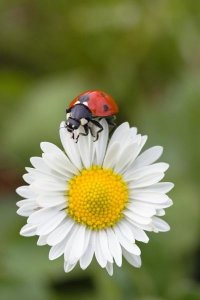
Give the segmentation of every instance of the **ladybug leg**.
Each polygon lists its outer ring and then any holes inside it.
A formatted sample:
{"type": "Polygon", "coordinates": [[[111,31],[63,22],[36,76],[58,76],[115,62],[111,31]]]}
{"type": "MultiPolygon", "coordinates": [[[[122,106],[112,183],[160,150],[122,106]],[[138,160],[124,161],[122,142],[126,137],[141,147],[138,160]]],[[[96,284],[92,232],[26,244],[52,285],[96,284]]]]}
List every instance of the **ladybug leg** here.
{"type": "Polygon", "coordinates": [[[98,121],[94,120],[90,120],[91,124],[92,123],[100,129],[96,132],[96,140],[95,138],[94,142],[98,140],[99,136],[99,134],[102,130],[103,132],[103,127],[98,121]]]}
{"type": "Polygon", "coordinates": [[[117,126],[116,125],[115,120],[116,120],[116,116],[113,116],[106,118],[108,125],[112,126],[113,127],[117,126]]]}
{"type": "Polygon", "coordinates": [[[86,124],[84,125],[83,126],[83,127],[85,131],[84,133],[79,133],[79,135],[87,136],[89,133],[89,129],[87,124],[86,124]]]}

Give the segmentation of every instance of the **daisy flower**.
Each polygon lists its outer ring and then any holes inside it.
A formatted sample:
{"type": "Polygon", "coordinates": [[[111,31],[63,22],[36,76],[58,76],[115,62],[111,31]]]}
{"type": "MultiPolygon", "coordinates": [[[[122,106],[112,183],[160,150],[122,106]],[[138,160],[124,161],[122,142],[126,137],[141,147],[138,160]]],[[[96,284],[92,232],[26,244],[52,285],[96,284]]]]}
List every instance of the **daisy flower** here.
{"type": "Polygon", "coordinates": [[[162,154],[163,148],[158,145],[140,153],[148,137],[137,134],[137,128],[131,128],[127,122],[119,126],[114,132],[110,140],[108,126],[106,120],[100,120],[104,129],[97,142],[93,142],[91,134],[87,136],[80,136],[78,143],[74,142],[61,122],[60,136],[64,151],[51,143],[41,142],[42,157],[34,157],[30,159],[33,168],[26,168],[27,173],[23,177],[27,185],[18,188],[17,193],[25,199],[17,202],[19,215],[27,217],[27,224],[21,228],[20,234],[27,237],[35,235],[39,236],[37,244],[42,245],[48,244],[51,248],[49,254],[49,259],[52,260],[64,255],[64,271],[69,273],[79,262],[81,269],[86,269],[95,257],[99,265],[111,275],[113,274],[113,265],[122,266],[122,256],[132,265],[136,267],[141,267],[140,249],[136,241],[147,243],[149,239],[145,231],[164,232],[169,230],[169,225],[159,217],[165,214],[164,209],[172,205],[172,200],[165,194],[173,188],[173,184],[168,182],[160,182],[169,166],[165,163],[154,163],[162,154]]]}

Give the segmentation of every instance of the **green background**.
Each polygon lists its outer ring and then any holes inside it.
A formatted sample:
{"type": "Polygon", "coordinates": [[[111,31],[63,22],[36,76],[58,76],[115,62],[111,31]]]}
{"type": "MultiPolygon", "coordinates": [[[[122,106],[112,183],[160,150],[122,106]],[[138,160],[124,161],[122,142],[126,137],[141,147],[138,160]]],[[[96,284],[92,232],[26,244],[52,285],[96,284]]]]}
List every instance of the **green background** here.
{"type": "Polygon", "coordinates": [[[0,200],[0,299],[47,299],[51,300],[70,299],[95,299],[176,300],[200,300],[200,241],[199,237],[200,227],[199,217],[200,207],[199,187],[200,175],[200,33],[200,0],[143,0],[133,1],[123,0],[79,1],[18,0],[14,1],[0,0],[0,7],[0,200]],[[101,89],[111,94],[119,105],[118,124],[128,120],[132,126],[137,126],[140,133],[149,135],[147,146],[164,145],[164,153],[162,160],[171,164],[165,180],[175,182],[175,188],[170,194],[175,203],[167,212],[165,219],[171,226],[171,231],[164,234],[149,234],[150,242],[146,245],[141,244],[143,265],[141,269],[135,269],[124,262],[121,269],[115,267],[114,276],[110,278],[95,262],[84,272],[77,267],[72,273],[65,274],[63,270],[63,258],[50,262],[48,258],[49,247],[36,247],[36,238],[24,238],[19,236],[19,231],[26,219],[16,215],[16,201],[20,199],[15,195],[15,188],[23,183],[21,178],[25,166],[30,166],[29,157],[40,154],[39,145],[40,141],[50,141],[60,146],[58,131],[59,124],[65,117],[65,109],[73,98],[87,89],[101,89]]]}

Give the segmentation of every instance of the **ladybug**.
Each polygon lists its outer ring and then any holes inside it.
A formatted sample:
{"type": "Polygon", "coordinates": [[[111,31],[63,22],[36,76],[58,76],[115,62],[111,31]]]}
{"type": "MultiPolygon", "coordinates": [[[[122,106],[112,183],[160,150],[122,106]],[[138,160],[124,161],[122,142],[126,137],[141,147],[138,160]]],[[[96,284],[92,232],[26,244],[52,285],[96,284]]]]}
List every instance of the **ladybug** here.
{"type": "Polygon", "coordinates": [[[118,113],[118,107],[114,100],[111,96],[104,92],[99,90],[90,90],[82,93],[78,96],[70,103],[69,107],[66,111],[66,119],[65,126],[68,131],[72,134],[72,138],[78,141],[79,135],[88,136],[89,130],[94,138],[95,136],[95,141],[98,140],[99,134],[103,129],[103,127],[98,120],[105,118],[110,126],[114,126],[115,115],[118,113]],[[84,132],[79,131],[76,137],[74,133],[81,125],[83,128],[84,132]],[[97,129],[94,135],[94,127],[98,128],[97,129]]]}

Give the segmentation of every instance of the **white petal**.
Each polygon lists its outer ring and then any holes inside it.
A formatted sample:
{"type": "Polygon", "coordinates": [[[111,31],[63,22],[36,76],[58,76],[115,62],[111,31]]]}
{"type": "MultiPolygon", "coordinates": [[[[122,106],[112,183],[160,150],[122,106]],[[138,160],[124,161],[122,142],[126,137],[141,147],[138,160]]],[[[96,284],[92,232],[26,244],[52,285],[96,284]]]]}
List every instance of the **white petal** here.
{"type": "Polygon", "coordinates": [[[64,264],[64,271],[67,273],[73,270],[77,263],[71,264],[70,263],[65,261],[64,264]]]}
{"type": "Polygon", "coordinates": [[[83,166],[86,168],[88,168],[90,167],[92,163],[91,158],[93,156],[90,152],[90,150],[93,151],[93,146],[91,150],[90,142],[92,142],[90,138],[90,134],[89,132],[88,136],[80,136],[78,141],[77,144],[79,148],[79,151],[83,166]]]}
{"type": "Polygon", "coordinates": [[[162,203],[166,202],[169,198],[167,195],[163,194],[156,193],[152,192],[145,192],[133,190],[129,192],[129,197],[134,200],[138,200],[146,202],[158,203],[162,203]]]}
{"type": "Polygon", "coordinates": [[[108,246],[108,240],[107,235],[105,231],[106,230],[100,230],[98,234],[99,234],[99,239],[102,252],[106,260],[112,263],[113,263],[113,259],[109,249],[108,246]]]}
{"type": "Polygon", "coordinates": [[[99,135],[99,139],[95,142],[95,148],[97,164],[101,166],[103,163],[104,158],[105,156],[108,140],[108,133],[109,135],[108,125],[107,123],[103,118],[100,122],[104,129],[102,133],[102,134],[99,135]]]}
{"type": "Polygon", "coordinates": [[[110,140],[109,144],[108,148],[109,147],[114,143],[119,141],[119,139],[120,141],[122,137],[125,136],[125,132],[129,132],[130,129],[129,124],[128,122],[125,122],[123,123],[119,126],[117,127],[112,136],[110,140]]]}
{"type": "Polygon", "coordinates": [[[84,248],[84,243],[85,233],[86,227],[81,225],[80,225],[77,231],[74,236],[73,242],[72,242],[70,251],[67,262],[68,261],[71,264],[73,264],[77,262],[82,255],[84,248]]]}
{"type": "Polygon", "coordinates": [[[161,182],[157,183],[153,185],[149,186],[145,188],[135,189],[135,191],[140,191],[138,190],[142,191],[149,192],[147,191],[151,192],[164,193],[168,193],[174,186],[174,184],[170,182],[161,182]]]}
{"type": "Polygon", "coordinates": [[[28,173],[27,173],[22,176],[25,182],[29,184],[30,184],[35,180],[35,176],[32,175],[28,173]]]}
{"type": "Polygon", "coordinates": [[[89,266],[92,260],[94,254],[95,248],[95,233],[93,232],[91,232],[90,238],[87,248],[84,253],[82,257],[80,259],[80,267],[84,270],[89,266]]]}
{"type": "Polygon", "coordinates": [[[39,236],[37,243],[38,246],[42,246],[47,244],[47,239],[48,235],[43,235],[39,236]]]}
{"type": "Polygon", "coordinates": [[[165,214],[165,210],[163,209],[160,209],[156,210],[156,215],[159,216],[164,216],[165,214]]]}
{"type": "Polygon", "coordinates": [[[26,199],[18,201],[16,204],[18,207],[21,207],[25,205],[30,205],[32,209],[32,205],[33,206],[37,205],[38,206],[36,202],[35,198],[31,198],[33,199],[26,199]]]}
{"type": "Polygon", "coordinates": [[[154,209],[158,209],[170,207],[173,203],[171,199],[168,198],[167,201],[159,203],[158,201],[158,203],[154,202],[146,201],[137,200],[133,200],[135,205],[147,207],[153,207],[154,209]]]}
{"type": "Polygon", "coordinates": [[[67,238],[63,240],[58,244],[52,247],[51,248],[49,254],[49,259],[52,260],[53,260],[61,256],[64,252],[66,244],[67,238]]]}
{"type": "Polygon", "coordinates": [[[42,195],[38,197],[37,198],[37,203],[42,207],[50,207],[57,206],[66,203],[67,206],[67,199],[66,196],[62,195],[58,196],[48,196],[42,195]]]}
{"type": "Polygon", "coordinates": [[[129,264],[133,265],[135,267],[139,267],[137,268],[141,267],[141,258],[140,256],[136,256],[130,253],[123,248],[123,255],[129,264]]]}
{"type": "Polygon", "coordinates": [[[155,174],[147,175],[137,180],[130,182],[129,187],[133,189],[143,187],[149,186],[154,184],[158,182],[163,179],[164,175],[164,173],[153,173],[155,174]]]}
{"type": "Polygon", "coordinates": [[[137,180],[147,175],[152,175],[156,173],[162,173],[166,171],[169,167],[169,165],[165,163],[157,163],[152,165],[130,170],[124,174],[124,180],[130,182],[133,180],[137,180]]]}
{"type": "Polygon", "coordinates": [[[60,137],[63,147],[64,148],[67,155],[71,161],[79,170],[82,169],[82,165],[80,157],[79,149],[77,144],[70,136],[70,135],[66,129],[67,128],[64,128],[65,123],[63,122],[62,121],[60,128],[60,137]]]}
{"type": "Polygon", "coordinates": [[[33,203],[35,204],[29,204],[21,206],[17,211],[17,214],[25,217],[28,217],[38,209],[38,208],[37,204],[33,203]]]}
{"type": "Polygon", "coordinates": [[[158,160],[160,156],[161,156],[163,151],[163,147],[159,146],[155,146],[155,147],[150,148],[142,153],[135,161],[134,164],[135,169],[136,167],[138,168],[140,167],[149,165],[153,163],[157,160],[158,160]]]}
{"type": "Polygon", "coordinates": [[[138,215],[145,217],[151,217],[156,214],[156,210],[152,207],[146,207],[148,206],[144,207],[133,204],[135,203],[133,201],[128,207],[128,209],[132,211],[132,212],[137,214],[138,215]]]}
{"type": "Polygon", "coordinates": [[[36,196],[35,192],[31,190],[29,186],[20,186],[22,187],[18,187],[16,190],[16,193],[22,197],[25,198],[34,198],[36,196]]]}
{"type": "Polygon", "coordinates": [[[30,216],[29,217],[27,220],[28,223],[37,225],[44,222],[48,221],[50,219],[55,215],[56,215],[59,210],[54,208],[43,208],[35,212],[30,216]]]}
{"type": "Polygon", "coordinates": [[[70,232],[75,222],[68,218],[69,219],[65,219],[55,230],[50,233],[47,239],[47,243],[52,246],[53,246],[61,242],[70,232]]]}
{"type": "Polygon", "coordinates": [[[120,243],[126,250],[135,255],[140,255],[141,253],[141,252],[138,246],[130,241],[128,241],[116,225],[114,228],[114,230],[116,235],[120,243]]]}
{"type": "Polygon", "coordinates": [[[134,236],[130,227],[125,221],[124,223],[124,219],[116,225],[118,226],[118,227],[125,237],[130,241],[135,242],[134,237],[134,236]]]}
{"type": "Polygon", "coordinates": [[[152,222],[154,227],[156,231],[165,232],[169,231],[170,229],[170,227],[168,223],[167,223],[163,220],[157,217],[153,217],[152,222]]]}
{"type": "Polygon", "coordinates": [[[54,191],[54,195],[55,193],[58,195],[65,194],[67,190],[67,182],[63,181],[58,182],[58,181],[51,179],[52,180],[41,179],[32,183],[30,187],[35,193],[46,194],[52,194],[54,191]]]}
{"type": "Polygon", "coordinates": [[[146,243],[150,242],[149,241],[149,239],[145,232],[141,229],[134,225],[130,222],[128,220],[124,220],[124,223],[125,221],[128,225],[129,227],[130,225],[135,239],[136,240],[146,243]]]}
{"type": "Polygon", "coordinates": [[[76,234],[80,227],[80,225],[76,223],[74,223],[69,235],[67,236],[67,240],[64,252],[64,257],[65,261],[69,261],[68,260],[71,250],[72,246],[74,242],[75,237],[76,239],[76,234]]]}
{"type": "Polygon", "coordinates": [[[44,160],[40,157],[32,157],[31,156],[30,161],[34,168],[36,168],[36,169],[46,173],[49,173],[50,171],[49,167],[45,164],[44,160]]]}
{"type": "Polygon", "coordinates": [[[61,150],[61,149],[57,147],[57,146],[52,143],[48,142],[41,142],[40,145],[42,151],[46,153],[51,153],[64,154],[61,150]]]}
{"type": "Polygon", "coordinates": [[[24,236],[28,237],[36,235],[36,231],[37,227],[35,225],[27,224],[25,225],[21,228],[20,233],[23,237],[24,236]]]}
{"type": "Polygon", "coordinates": [[[103,167],[108,168],[112,168],[115,164],[117,160],[118,154],[119,156],[120,144],[116,142],[114,143],[113,143],[109,149],[108,148],[104,159],[103,166],[103,167]]]}
{"type": "Polygon", "coordinates": [[[130,218],[134,221],[140,224],[142,224],[147,225],[151,223],[151,219],[150,217],[146,217],[139,215],[128,209],[127,208],[124,212],[124,216],[125,215],[130,218]]]}
{"type": "Polygon", "coordinates": [[[106,269],[109,275],[112,276],[113,274],[113,264],[108,262],[107,261],[106,269]]]}
{"type": "Polygon", "coordinates": [[[115,234],[112,229],[113,228],[107,228],[106,230],[108,238],[108,243],[111,255],[112,255],[115,260],[116,264],[120,267],[122,264],[122,252],[120,244],[115,234]]]}
{"type": "Polygon", "coordinates": [[[47,221],[44,222],[38,226],[37,230],[37,234],[39,235],[43,235],[48,234],[54,230],[63,220],[65,217],[66,219],[66,212],[64,211],[59,211],[57,214],[47,221]]]}
{"type": "Polygon", "coordinates": [[[77,173],[77,169],[74,169],[72,164],[71,163],[67,158],[65,160],[64,157],[63,157],[56,154],[48,153],[43,153],[42,157],[44,160],[44,161],[49,168],[55,171],[63,176],[63,180],[65,178],[70,178],[75,174],[77,173]]]}
{"type": "Polygon", "coordinates": [[[134,148],[134,144],[131,144],[129,145],[121,151],[120,155],[114,167],[115,172],[120,173],[122,173],[122,171],[127,165],[131,164],[135,157],[136,148],[136,144],[134,148]]]}
{"type": "Polygon", "coordinates": [[[102,268],[105,268],[107,263],[107,261],[103,254],[102,250],[101,249],[100,239],[99,236],[99,232],[95,232],[95,256],[97,260],[97,261],[102,268]]]}

